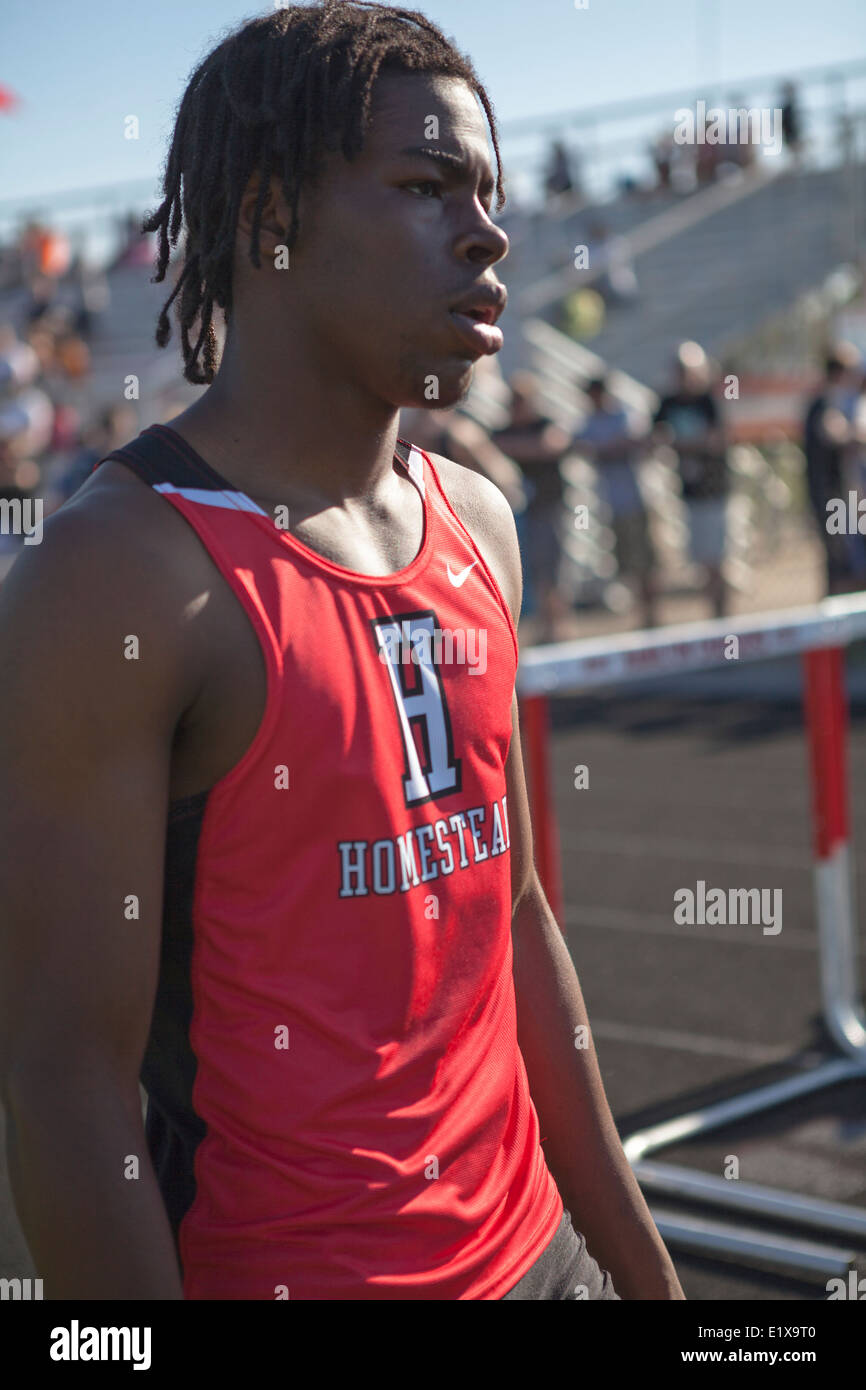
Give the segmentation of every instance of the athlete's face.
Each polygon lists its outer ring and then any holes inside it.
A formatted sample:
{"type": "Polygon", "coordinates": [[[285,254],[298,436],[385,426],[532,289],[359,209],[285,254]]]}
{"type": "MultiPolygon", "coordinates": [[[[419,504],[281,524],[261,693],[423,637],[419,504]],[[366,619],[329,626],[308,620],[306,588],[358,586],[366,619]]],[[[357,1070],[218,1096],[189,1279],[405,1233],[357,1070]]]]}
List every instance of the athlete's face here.
{"type": "Polygon", "coordinates": [[[394,407],[452,405],[466,394],[481,347],[469,342],[448,309],[480,281],[499,283],[491,268],[507,254],[508,239],[489,217],[495,193],[483,113],[471,89],[461,80],[387,73],[376,84],[364,148],[352,163],[338,155],[327,155],[323,175],[312,188],[304,188],[299,204],[299,234],[285,282],[276,289],[286,288],[286,334],[303,332],[330,372],[345,375],[394,407]],[[433,157],[437,152],[452,157],[447,161],[433,157]]]}

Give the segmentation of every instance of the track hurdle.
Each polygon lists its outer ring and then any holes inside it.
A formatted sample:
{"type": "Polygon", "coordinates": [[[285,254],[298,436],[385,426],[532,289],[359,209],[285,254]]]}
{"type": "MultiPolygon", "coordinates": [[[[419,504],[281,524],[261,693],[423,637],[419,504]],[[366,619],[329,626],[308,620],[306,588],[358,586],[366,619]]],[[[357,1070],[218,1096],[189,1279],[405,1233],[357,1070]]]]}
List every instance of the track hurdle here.
{"type": "MultiPolygon", "coordinates": [[[[866,594],[856,594],[801,608],[533,648],[521,655],[517,686],[525,735],[538,873],[551,906],[561,923],[563,904],[558,830],[553,806],[550,771],[550,699],[604,687],[619,687],[654,676],[709,670],[723,663],[726,638],[738,636],[740,663],[796,654],[803,658],[804,710],[809,756],[814,844],[813,877],[823,1018],[837,1051],[834,1057],[784,1078],[630,1134],[622,1145],[644,1190],[706,1204],[722,1211],[775,1219],[825,1235],[866,1241],[866,1211],[651,1161],[650,1156],[665,1148],[841,1082],[866,1078],[866,1020],[861,1003],[856,950],[854,891],[849,841],[847,765],[847,701],[844,672],[845,647],[866,635],[866,594]]],[[[747,1263],[759,1263],[816,1278],[842,1272],[854,1256],[845,1248],[665,1214],[657,1223],[669,1244],[747,1263]]]]}

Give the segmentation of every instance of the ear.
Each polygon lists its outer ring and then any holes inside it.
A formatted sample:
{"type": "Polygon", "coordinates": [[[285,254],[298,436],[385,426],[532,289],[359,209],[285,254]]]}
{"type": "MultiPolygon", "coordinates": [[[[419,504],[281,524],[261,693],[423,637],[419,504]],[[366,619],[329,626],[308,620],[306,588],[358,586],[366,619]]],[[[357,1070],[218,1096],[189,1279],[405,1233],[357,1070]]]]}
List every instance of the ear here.
{"type": "MultiPolygon", "coordinates": [[[[263,260],[271,260],[277,245],[285,245],[291,219],[289,209],[282,192],[278,178],[272,175],[268,183],[268,188],[262,208],[259,236],[260,252],[263,260]]],[[[261,182],[259,173],[254,171],[248,182],[239,206],[237,226],[237,233],[244,247],[249,247],[261,182]]]]}

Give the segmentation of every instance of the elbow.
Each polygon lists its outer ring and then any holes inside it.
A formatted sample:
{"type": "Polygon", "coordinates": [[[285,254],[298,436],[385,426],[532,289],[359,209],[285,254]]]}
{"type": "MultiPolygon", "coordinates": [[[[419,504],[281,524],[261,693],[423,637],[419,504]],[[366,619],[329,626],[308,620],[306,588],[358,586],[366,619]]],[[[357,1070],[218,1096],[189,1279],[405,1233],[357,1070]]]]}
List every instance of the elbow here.
{"type": "Polygon", "coordinates": [[[537,894],[542,892],[540,881],[534,862],[530,861],[524,865],[512,877],[512,922],[514,922],[520,912],[533,903],[537,894]]]}

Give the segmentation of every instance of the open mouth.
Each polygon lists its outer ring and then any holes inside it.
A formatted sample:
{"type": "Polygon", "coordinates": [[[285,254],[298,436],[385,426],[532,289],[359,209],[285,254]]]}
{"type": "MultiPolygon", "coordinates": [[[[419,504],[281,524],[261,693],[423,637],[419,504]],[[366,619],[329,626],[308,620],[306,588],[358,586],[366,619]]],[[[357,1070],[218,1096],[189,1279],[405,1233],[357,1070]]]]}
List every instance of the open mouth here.
{"type": "Polygon", "coordinates": [[[451,310],[450,314],[465,344],[477,355],[490,355],[500,350],[504,341],[502,331],[495,323],[497,315],[494,307],[476,307],[463,310],[451,310]]]}

